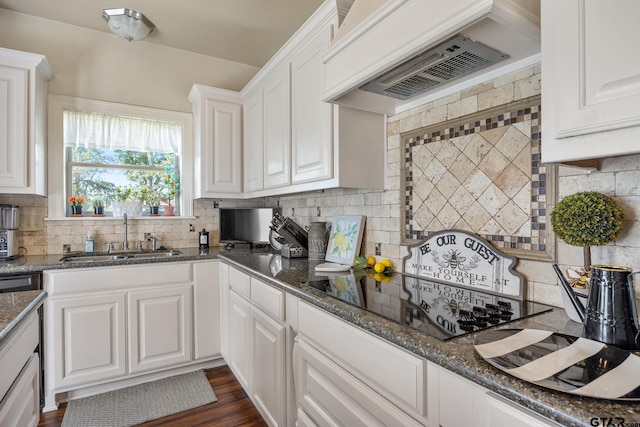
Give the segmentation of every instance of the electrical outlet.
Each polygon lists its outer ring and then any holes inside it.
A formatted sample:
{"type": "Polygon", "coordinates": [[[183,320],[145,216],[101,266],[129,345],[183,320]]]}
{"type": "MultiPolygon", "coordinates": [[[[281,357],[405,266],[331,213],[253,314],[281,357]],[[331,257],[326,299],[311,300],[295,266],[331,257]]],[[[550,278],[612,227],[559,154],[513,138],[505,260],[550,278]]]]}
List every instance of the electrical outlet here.
{"type": "Polygon", "coordinates": [[[219,208],[219,203],[218,201],[214,201],[213,203],[213,207],[215,208],[219,208]]]}
{"type": "Polygon", "coordinates": [[[292,217],[295,216],[295,208],[291,208],[291,215],[292,217]]]}
{"type": "Polygon", "coordinates": [[[71,251],[71,245],[69,244],[63,244],[63,253],[70,253],[71,251]]]}
{"type": "Polygon", "coordinates": [[[195,232],[195,226],[193,224],[189,224],[189,231],[191,232],[195,232]]]}
{"type": "Polygon", "coordinates": [[[320,217],[321,215],[321,209],[318,205],[317,210],[317,216],[320,217]]]}

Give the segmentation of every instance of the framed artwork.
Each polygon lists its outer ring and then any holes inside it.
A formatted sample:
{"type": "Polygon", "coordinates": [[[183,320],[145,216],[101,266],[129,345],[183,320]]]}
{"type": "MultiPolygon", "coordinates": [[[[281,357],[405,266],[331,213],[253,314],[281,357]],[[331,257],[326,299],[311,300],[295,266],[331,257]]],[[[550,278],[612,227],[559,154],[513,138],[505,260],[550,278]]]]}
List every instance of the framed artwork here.
{"type": "Polygon", "coordinates": [[[356,216],[335,216],[332,226],[325,259],[325,261],[352,266],[354,262],[355,257],[359,254],[362,241],[366,217],[354,215],[356,216]]]}

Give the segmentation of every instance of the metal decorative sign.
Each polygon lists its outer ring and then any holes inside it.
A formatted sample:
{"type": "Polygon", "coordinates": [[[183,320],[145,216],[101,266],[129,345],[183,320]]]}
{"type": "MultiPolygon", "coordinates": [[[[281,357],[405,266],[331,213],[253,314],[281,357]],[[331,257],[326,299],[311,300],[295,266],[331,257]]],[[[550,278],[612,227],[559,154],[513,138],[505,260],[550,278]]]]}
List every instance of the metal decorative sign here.
{"type": "Polygon", "coordinates": [[[409,254],[403,258],[403,274],[422,278],[500,295],[507,295],[523,301],[523,277],[513,269],[516,263],[516,258],[505,254],[497,250],[488,242],[479,236],[460,230],[451,229],[434,233],[418,244],[408,247],[409,254]]]}

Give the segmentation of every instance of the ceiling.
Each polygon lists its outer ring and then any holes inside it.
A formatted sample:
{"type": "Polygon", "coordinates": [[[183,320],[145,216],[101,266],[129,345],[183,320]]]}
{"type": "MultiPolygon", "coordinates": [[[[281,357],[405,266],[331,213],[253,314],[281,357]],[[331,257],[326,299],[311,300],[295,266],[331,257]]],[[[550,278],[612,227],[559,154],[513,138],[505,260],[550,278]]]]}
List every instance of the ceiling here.
{"type": "Polygon", "coordinates": [[[143,13],[156,25],[156,29],[143,41],[134,43],[154,43],[253,66],[262,67],[321,4],[323,0],[129,0],[123,2],[119,0],[0,0],[0,8],[109,33],[110,29],[101,16],[104,9],[125,7],[143,13]]]}

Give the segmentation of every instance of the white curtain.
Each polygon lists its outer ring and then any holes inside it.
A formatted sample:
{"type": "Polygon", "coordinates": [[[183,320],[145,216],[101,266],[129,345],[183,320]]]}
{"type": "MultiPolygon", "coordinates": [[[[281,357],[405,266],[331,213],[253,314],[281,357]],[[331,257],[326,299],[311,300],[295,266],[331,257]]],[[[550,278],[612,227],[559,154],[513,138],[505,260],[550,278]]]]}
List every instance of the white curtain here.
{"type": "Polygon", "coordinates": [[[73,147],[96,148],[114,150],[148,152],[172,153],[181,154],[182,129],[180,124],[140,118],[112,115],[99,113],[65,110],[63,119],[64,127],[64,147],[73,147]]]}

